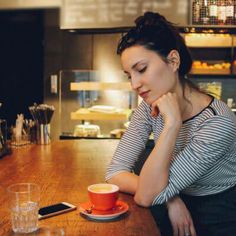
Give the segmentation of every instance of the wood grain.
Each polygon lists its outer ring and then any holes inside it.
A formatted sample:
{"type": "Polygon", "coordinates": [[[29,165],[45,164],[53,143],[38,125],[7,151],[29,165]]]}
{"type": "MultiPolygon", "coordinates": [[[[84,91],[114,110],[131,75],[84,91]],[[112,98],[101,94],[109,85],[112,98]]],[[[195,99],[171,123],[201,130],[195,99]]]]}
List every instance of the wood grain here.
{"type": "MultiPolygon", "coordinates": [[[[69,202],[77,206],[81,203],[88,200],[87,191],[87,186],[94,183],[104,182],[104,177],[107,166],[117,145],[118,140],[64,140],[55,142],[49,145],[32,145],[13,150],[12,156],[7,156],[0,160],[0,203],[1,207],[0,216],[0,235],[14,235],[11,230],[10,217],[7,204],[7,200],[6,187],[14,183],[21,182],[30,182],[37,183],[41,189],[41,198],[40,207],[63,201],[69,202]]],[[[64,228],[67,235],[84,236],[91,235],[106,236],[104,235],[121,236],[125,235],[130,236],[156,236],[160,235],[157,227],[148,209],[140,207],[135,204],[131,195],[120,193],[120,199],[127,202],[130,208],[128,213],[124,215],[120,218],[110,222],[98,222],[89,220],[81,216],[78,210],[39,221],[40,226],[56,226],[64,228]]]]}

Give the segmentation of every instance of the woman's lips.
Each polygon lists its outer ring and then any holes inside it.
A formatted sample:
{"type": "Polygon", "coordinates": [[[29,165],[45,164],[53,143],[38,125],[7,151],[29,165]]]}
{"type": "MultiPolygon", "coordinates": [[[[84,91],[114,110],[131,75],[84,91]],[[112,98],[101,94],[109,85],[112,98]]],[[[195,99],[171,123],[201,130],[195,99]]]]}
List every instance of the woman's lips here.
{"type": "Polygon", "coordinates": [[[139,94],[143,99],[147,97],[149,92],[150,91],[147,91],[143,92],[139,93],[139,94]]]}

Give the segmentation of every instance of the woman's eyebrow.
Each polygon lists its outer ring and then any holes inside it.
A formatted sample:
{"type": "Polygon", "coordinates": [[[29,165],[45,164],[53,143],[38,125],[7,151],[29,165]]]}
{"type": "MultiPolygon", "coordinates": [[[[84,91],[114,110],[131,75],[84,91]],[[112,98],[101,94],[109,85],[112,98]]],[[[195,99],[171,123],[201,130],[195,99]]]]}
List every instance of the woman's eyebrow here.
{"type": "Polygon", "coordinates": [[[143,60],[141,60],[137,62],[132,66],[132,69],[134,69],[137,65],[141,63],[145,63],[145,61],[143,60]]]}
{"type": "MultiPolygon", "coordinates": [[[[134,69],[136,68],[138,64],[142,63],[146,63],[145,62],[144,60],[141,60],[137,62],[133,65],[132,66],[131,68],[134,69]]],[[[124,73],[128,74],[130,73],[124,70],[124,73]]]]}

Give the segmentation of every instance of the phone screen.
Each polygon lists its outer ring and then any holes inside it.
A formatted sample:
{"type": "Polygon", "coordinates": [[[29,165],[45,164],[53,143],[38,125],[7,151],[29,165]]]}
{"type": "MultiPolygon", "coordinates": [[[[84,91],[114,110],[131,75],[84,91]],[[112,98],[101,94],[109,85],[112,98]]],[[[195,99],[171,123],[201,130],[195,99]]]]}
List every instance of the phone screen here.
{"type": "Polygon", "coordinates": [[[64,203],[60,203],[58,204],[52,205],[39,209],[39,214],[43,216],[46,215],[57,212],[62,211],[68,209],[72,208],[71,207],[63,204],[64,203]]]}

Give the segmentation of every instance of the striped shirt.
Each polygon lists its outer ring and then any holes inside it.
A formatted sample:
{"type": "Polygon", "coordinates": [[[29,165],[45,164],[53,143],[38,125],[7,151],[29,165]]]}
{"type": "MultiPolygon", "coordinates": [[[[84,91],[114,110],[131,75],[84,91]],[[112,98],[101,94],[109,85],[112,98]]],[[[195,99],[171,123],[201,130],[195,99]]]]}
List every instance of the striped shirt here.
{"type": "MultiPolygon", "coordinates": [[[[213,194],[221,192],[235,185],[236,183],[236,116],[231,111],[225,103],[214,98],[208,106],[195,116],[183,122],[181,129],[177,138],[171,161],[168,184],[162,192],[156,196],[152,204],[162,204],[181,192],[190,195],[197,196],[201,196],[213,194]]],[[[164,125],[161,114],[154,118],[150,115],[151,110],[150,106],[143,101],[135,111],[132,117],[129,127],[121,139],[106,173],[106,180],[119,173],[126,171],[131,172],[143,151],[151,133],[153,132],[155,144],[163,129],[164,125]]]]}

